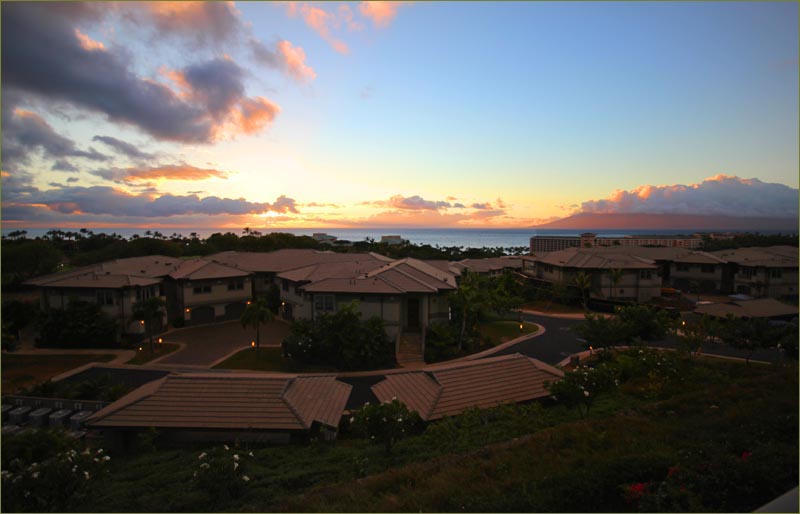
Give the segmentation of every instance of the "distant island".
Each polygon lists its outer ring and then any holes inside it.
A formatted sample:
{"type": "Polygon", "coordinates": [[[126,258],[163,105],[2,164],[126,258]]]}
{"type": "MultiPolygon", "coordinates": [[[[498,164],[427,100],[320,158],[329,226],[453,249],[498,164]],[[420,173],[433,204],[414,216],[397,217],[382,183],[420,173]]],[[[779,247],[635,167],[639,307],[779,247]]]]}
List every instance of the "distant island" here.
{"type": "Polygon", "coordinates": [[[773,217],[738,217],[715,215],[669,214],[633,213],[580,213],[551,222],[530,227],[534,229],[609,230],[619,229],[628,230],[643,230],[684,229],[693,231],[706,230],[746,230],[751,231],[778,230],[792,232],[797,232],[798,226],[798,217],[779,218],[773,217]]]}

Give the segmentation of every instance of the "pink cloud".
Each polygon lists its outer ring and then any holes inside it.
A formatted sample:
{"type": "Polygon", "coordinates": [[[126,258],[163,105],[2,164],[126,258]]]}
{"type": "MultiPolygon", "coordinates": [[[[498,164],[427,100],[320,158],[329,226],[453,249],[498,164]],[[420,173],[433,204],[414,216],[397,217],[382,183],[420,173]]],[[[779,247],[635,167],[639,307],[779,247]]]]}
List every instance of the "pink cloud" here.
{"type": "Polygon", "coordinates": [[[106,49],[103,43],[92,39],[87,35],[83,33],[78,29],[76,27],[75,31],[75,35],[78,40],[80,45],[84,50],[91,51],[101,51],[106,49]]]}
{"type": "Polygon", "coordinates": [[[341,26],[341,22],[336,14],[331,13],[319,7],[304,3],[289,2],[287,8],[287,14],[290,16],[295,16],[299,14],[305,23],[316,32],[338,52],[344,54],[350,53],[347,45],[342,41],[333,37],[332,30],[339,28],[341,26]]]}
{"type": "Polygon", "coordinates": [[[304,50],[300,47],[293,46],[288,40],[282,40],[277,43],[277,51],[283,62],[286,70],[289,75],[300,81],[311,81],[316,78],[316,74],[314,70],[305,63],[306,57],[304,50]]]}
{"type": "Polygon", "coordinates": [[[375,27],[387,27],[395,17],[399,8],[405,3],[402,2],[368,1],[362,1],[359,5],[359,10],[362,15],[372,20],[375,27]]]}

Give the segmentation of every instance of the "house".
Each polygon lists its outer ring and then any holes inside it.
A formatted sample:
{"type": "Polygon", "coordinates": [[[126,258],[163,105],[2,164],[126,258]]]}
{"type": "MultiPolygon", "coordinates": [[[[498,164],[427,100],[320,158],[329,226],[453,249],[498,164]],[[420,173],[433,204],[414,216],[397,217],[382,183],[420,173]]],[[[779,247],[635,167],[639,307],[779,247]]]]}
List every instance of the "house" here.
{"type": "Polygon", "coordinates": [[[713,254],[700,251],[680,252],[672,258],[669,273],[671,286],[679,290],[709,293],[723,290],[728,270],[727,261],[713,254]]]}
{"type": "Polygon", "coordinates": [[[523,259],[519,257],[504,256],[502,257],[475,259],[466,259],[452,263],[450,267],[456,274],[460,275],[463,270],[468,270],[474,273],[493,277],[501,275],[506,271],[521,271],[523,266],[523,259]]]}
{"type": "Polygon", "coordinates": [[[533,259],[533,266],[527,261],[524,269],[531,278],[549,284],[557,284],[570,288],[577,287],[576,278],[581,273],[589,278],[589,298],[602,300],[646,302],[660,295],[661,283],[658,267],[654,261],[624,252],[616,252],[612,249],[584,248],[573,247],[564,250],[548,253],[533,259]]]}
{"type": "Polygon", "coordinates": [[[718,318],[725,318],[729,315],[740,318],[750,319],[755,318],[764,318],[772,320],[783,320],[787,321],[798,318],[798,307],[785,304],[772,298],[761,298],[763,299],[738,300],[727,303],[714,303],[697,306],[694,311],[696,314],[707,315],[718,318]]]}
{"type": "Polygon", "coordinates": [[[380,402],[391,401],[394,397],[405,403],[410,410],[417,411],[422,419],[428,421],[458,414],[469,408],[489,408],[508,403],[525,402],[550,396],[544,382],[553,382],[563,378],[564,373],[560,370],[535,359],[518,354],[444,364],[420,370],[385,375],[385,379],[370,387],[380,402]]]}
{"type": "Polygon", "coordinates": [[[729,264],[728,274],[722,289],[726,292],[732,292],[760,297],[795,299],[798,297],[798,248],[790,246],[775,246],[771,247],[750,247],[717,251],[711,253],[729,264]]]}
{"type": "Polygon", "coordinates": [[[167,283],[168,310],[171,319],[181,319],[188,325],[239,319],[252,297],[251,272],[246,271],[204,259],[197,258],[182,261],[177,269],[169,274],[170,279],[167,283]]]}
{"type": "Polygon", "coordinates": [[[251,441],[287,443],[294,437],[303,436],[320,426],[334,432],[338,426],[352,386],[336,380],[336,376],[328,375],[303,376],[282,374],[174,373],[146,384],[95,413],[86,422],[87,427],[100,430],[110,437],[122,439],[150,428],[156,428],[167,440],[180,442],[215,441],[251,441]]]}
{"type": "Polygon", "coordinates": [[[391,245],[400,245],[406,243],[407,241],[403,239],[400,235],[383,235],[381,238],[380,243],[383,243],[391,245]]]}

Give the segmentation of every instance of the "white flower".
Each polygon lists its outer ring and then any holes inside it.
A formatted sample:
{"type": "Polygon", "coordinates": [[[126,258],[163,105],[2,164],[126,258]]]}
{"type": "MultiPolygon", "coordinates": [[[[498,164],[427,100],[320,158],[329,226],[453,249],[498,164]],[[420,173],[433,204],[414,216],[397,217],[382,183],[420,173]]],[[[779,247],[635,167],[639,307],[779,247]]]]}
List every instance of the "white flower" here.
{"type": "Polygon", "coordinates": [[[196,479],[197,475],[197,472],[194,472],[193,474],[193,478],[194,476],[196,479]]]}
{"type": "Polygon", "coordinates": [[[207,454],[208,453],[205,452],[201,453],[198,457],[199,461],[200,460],[204,459],[207,455],[207,454]]]}
{"type": "Polygon", "coordinates": [[[72,467],[72,471],[74,474],[77,470],[77,465],[76,465],[72,467]]]}
{"type": "Polygon", "coordinates": [[[355,419],[356,418],[352,417],[350,419],[350,423],[354,423],[355,419]]]}
{"type": "Polygon", "coordinates": [[[104,450],[101,448],[97,450],[98,455],[99,454],[102,454],[104,450]]]}
{"type": "Polygon", "coordinates": [[[252,451],[251,451],[247,454],[251,457],[254,457],[254,455],[252,451]]]}
{"type": "Polygon", "coordinates": [[[199,466],[202,468],[208,468],[211,466],[207,463],[203,463],[199,466]]]}
{"type": "Polygon", "coordinates": [[[110,460],[110,456],[106,455],[107,456],[103,456],[102,459],[104,461],[108,461],[110,460]]]}
{"type": "Polygon", "coordinates": [[[243,475],[242,478],[243,481],[247,482],[251,479],[246,475],[243,475]]]}
{"type": "Polygon", "coordinates": [[[403,418],[402,417],[398,417],[397,420],[397,422],[402,422],[403,420],[403,418]]]}
{"type": "Polygon", "coordinates": [[[86,480],[88,481],[90,479],[90,475],[88,471],[84,471],[83,473],[86,480]]]}
{"type": "Polygon", "coordinates": [[[590,395],[589,391],[584,390],[583,392],[585,397],[591,396],[590,395]]]}
{"type": "Polygon", "coordinates": [[[225,451],[228,451],[230,449],[228,445],[224,445],[223,447],[225,451]]]}
{"type": "Polygon", "coordinates": [[[98,461],[99,463],[99,459],[95,457],[94,459],[93,457],[93,461],[97,463],[98,461]]]}
{"type": "Polygon", "coordinates": [[[384,416],[382,419],[382,420],[384,423],[388,421],[387,420],[384,416]]]}
{"type": "Polygon", "coordinates": [[[395,397],[394,395],[392,398],[392,401],[396,401],[397,399],[396,395],[395,397]]]}
{"type": "Polygon", "coordinates": [[[238,462],[239,458],[238,454],[234,454],[233,456],[233,460],[238,462]]]}
{"type": "Polygon", "coordinates": [[[234,472],[239,466],[239,463],[238,462],[234,462],[234,466],[233,468],[234,472]]]}
{"type": "Polygon", "coordinates": [[[37,479],[39,476],[39,472],[35,472],[30,476],[34,479],[37,479]]]}

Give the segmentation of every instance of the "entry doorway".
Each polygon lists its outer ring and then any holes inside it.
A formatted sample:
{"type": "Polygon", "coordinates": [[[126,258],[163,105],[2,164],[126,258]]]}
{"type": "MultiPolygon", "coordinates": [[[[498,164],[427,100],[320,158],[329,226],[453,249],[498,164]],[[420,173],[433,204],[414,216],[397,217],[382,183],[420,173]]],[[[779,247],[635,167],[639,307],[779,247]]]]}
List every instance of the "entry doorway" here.
{"type": "Polygon", "coordinates": [[[419,298],[408,298],[406,302],[406,329],[410,331],[418,331],[420,328],[420,302],[419,298]]]}

